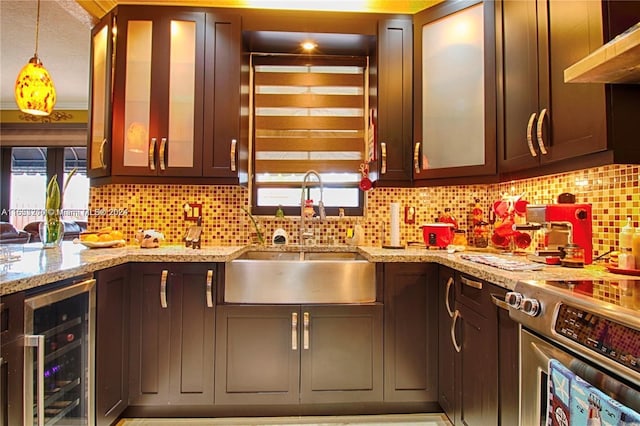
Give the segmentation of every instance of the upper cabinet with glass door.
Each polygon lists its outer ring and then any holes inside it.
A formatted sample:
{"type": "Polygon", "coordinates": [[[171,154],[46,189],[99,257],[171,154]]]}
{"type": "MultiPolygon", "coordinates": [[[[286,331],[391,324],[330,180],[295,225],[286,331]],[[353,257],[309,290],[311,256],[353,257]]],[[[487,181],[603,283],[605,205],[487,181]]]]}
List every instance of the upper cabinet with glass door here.
{"type": "Polygon", "coordinates": [[[91,81],[90,90],[90,122],[88,138],[87,176],[92,177],[99,177],[110,174],[111,124],[112,65],[113,43],[115,36],[114,26],[115,20],[114,15],[108,13],[92,31],[92,40],[90,64],[91,81]]]}
{"type": "Polygon", "coordinates": [[[241,93],[241,28],[239,15],[211,8],[117,6],[93,31],[90,133],[88,145],[90,177],[114,176],[129,181],[132,176],[161,177],[213,177],[214,181],[226,184],[238,183],[240,175],[246,175],[246,159],[240,164],[237,159],[246,157],[246,135],[240,139],[241,93]]]}
{"type": "Polygon", "coordinates": [[[175,11],[168,13],[161,8],[131,7],[119,9],[118,15],[117,62],[115,70],[113,116],[113,152],[112,175],[173,176],[200,176],[202,168],[204,67],[205,12],[175,11]]]}
{"type": "Polygon", "coordinates": [[[416,14],[414,19],[414,119],[413,174],[415,180],[480,176],[491,176],[496,174],[496,163],[495,40],[493,2],[472,1],[444,2],[416,14]]]}

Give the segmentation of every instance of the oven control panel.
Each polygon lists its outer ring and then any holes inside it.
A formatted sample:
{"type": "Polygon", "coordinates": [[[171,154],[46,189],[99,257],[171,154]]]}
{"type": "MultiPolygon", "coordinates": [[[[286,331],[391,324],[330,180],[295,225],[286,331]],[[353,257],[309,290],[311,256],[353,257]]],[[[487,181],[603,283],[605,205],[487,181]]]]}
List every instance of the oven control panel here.
{"type": "Polygon", "coordinates": [[[560,303],[554,329],[556,333],[572,340],[580,344],[640,373],[640,331],[633,329],[579,308],[560,303]]]}

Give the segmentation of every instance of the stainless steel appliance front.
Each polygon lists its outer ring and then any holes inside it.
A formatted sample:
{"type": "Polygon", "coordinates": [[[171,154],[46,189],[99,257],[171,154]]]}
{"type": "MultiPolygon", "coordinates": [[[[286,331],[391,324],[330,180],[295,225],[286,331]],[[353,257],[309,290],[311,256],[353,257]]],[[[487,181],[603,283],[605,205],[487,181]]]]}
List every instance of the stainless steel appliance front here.
{"type": "Polygon", "coordinates": [[[94,424],[94,340],[96,300],[95,295],[95,279],[88,278],[64,285],[51,290],[29,296],[25,301],[24,419],[24,425],[31,424],[39,426],[59,424],[88,425],[94,424]]]}
{"type": "Polygon", "coordinates": [[[545,281],[529,281],[517,283],[513,292],[507,293],[505,300],[509,306],[510,317],[521,324],[520,341],[520,375],[521,385],[520,408],[520,426],[546,425],[549,360],[555,359],[566,368],[628,407],[640,413],[640,316],[640,280],[629,279],[616,281],[601,280],[545,281]]]}

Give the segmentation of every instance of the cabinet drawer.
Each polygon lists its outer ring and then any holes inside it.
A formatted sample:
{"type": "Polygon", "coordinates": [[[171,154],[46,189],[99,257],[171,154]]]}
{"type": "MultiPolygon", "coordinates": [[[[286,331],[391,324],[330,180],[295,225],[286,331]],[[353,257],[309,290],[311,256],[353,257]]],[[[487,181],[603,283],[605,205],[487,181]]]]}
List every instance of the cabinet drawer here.
{"type": "Polygon", "coordinates": [[[470,275],[459,273],[456,276],[456,303],[460,303],[480,314],[486,317],[490,316],[493,308],[490,295],[489,284],[482,280],[470,275]]]}

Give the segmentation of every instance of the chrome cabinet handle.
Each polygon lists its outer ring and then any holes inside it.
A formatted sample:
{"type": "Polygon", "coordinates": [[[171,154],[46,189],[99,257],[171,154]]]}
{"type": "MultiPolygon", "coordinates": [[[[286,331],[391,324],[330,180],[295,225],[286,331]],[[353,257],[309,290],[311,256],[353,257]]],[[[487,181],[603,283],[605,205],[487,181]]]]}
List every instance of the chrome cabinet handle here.
{"type": "Polygon", "coordinates": [[[149,147],[149,163],[151,171],[156,169],[155,160],[155,152],[156,138],[151,138],[150,144],[149,147]]]}
{"type": "Polygon", "coordinates": [[[414,170],[416,174],[419,174],[421,170],[419,159],[420,149],[421,143],[416,141],[414,149],[414,170]]]}
{"type": "Polygon", "coordinates": [[[492,293],[491,295],[491,299],[494,305],[495,305],[500,308],[508,311],[509,309],[509,305],[501,298],[497,295],[492,293]]]}
{"type": "Polygon", "coordinates": [[[467,278],[463,277],[460,278],[460,279],[463,284],[470,287],[481,290],[483,287],[482,282],[471,280],[467,278]]]}
{"type": "Polygon", "coordinates": [[[100,145],[99,152],[99,156],[101,167],[102,169],[106,169],[107,167],[104,156],[104,149],[108,139],[104,138],[100,145]]]}
{"type": "Polygon", "coordinates": [[[165,150],[167,142],[167,138],[163,137],[161,140],[160,148],[159,150],[159,154],[160,170],[164,170],[166,169],[165,164],[165,150]]]}
{"type": "Polygon", "coordinates": [[[461,348],[462,349],[460,345],[458,345],[455,331],[457,320],[460,317],[458,309],[454,313],[450,332],[452,343],[457,353],[461,352],[461,348]]]}
{"type": "Polygon", "coordinates": [[[385,174],[387,170],[387,156],[386,143],[382,142],[381,141],[380,147],[381,145],[381,161],[382,161],[381,165],[381,169],[380,174],[385,174]]]}
{"type": "Polygon", "coordinates": [[[532,133],[533,125],[536,115],[535,111],[534,113],[531,114],[527,127],[527,135],[526,133],[528,147],[531,155],[532,157],[536,157],[537,153],[533,145],[533,137],[532,133]]]}
{"type": "Polygon", "coordinates": [[[545,156],[548,152],[544,143],[543,136],[543,127],[545,115],[547,114],[547,109],[545,108],[540,111],[540,113],[539,118],[537,122],[537,140],[540,151],[545,156]]]}
{"type": "Polygon", "coordinates": [[[38,360],[37,365],[37,400],[36,402],[37,426],[44,426],[45,422],[45,401],[44,382],[45,346],[45,335],[25,335],[25,347],[33,347],[37,349],[37,356],[38,360]]]}
{"type": "Polygon", "coordinates": [[[161,275],[160,297],[161,303],[161,307],[163,308],[167,308],[168,306],[167,301],[167,297],[166,288],[168,271],[166,270],[162,270],[161,275]]]}
{"type": "Polygon", "coordinates": [[[308,348],[309,350],[309,332],[310,316],[308,312],[304,312],[303,317],[303,349],[307,350],[308,348]]]}
{"type": "Polygon", "coordinates": [[[237,141],[236,139],[232,139],[231,143],[230,154],[230,167],[232,172],[234,172],[237,170],[236,155],[236,151],[237,141]]]}
{"type": "Polygon", "coordinates": [[[293,350],[297,350],[298,348],[298,341],[297,337],[298,331],[297,332],[298,320],[298,314],[294,311],[291,315],[291,349],[293,350]]]}
{"type": "Polygon", "coordinates": [[[449,299],[450,290],[454,282],[454,281],[453,277],[449,277],[449,278],[446,284],[445,305],[448,314],[451,318],[454,316],[454,312],[452,310],[450,306],[449,299]]]}
{"type": "Polygon", "coordinates": [[[213,306],[212,284],[213,280],[213,270],[208,270],[207,272],[206,285],[206,304],[208,308],[212,308],[213,306]]]}

